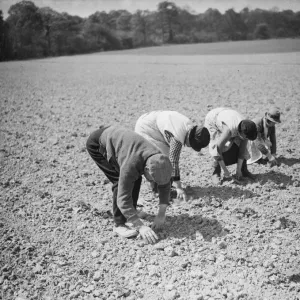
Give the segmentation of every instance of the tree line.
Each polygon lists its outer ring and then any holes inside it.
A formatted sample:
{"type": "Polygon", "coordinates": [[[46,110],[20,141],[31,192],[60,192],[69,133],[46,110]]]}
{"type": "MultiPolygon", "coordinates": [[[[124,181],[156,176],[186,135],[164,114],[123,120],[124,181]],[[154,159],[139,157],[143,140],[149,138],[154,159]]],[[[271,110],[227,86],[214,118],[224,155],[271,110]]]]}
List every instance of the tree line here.
{"type": "Polygon", "coordinates": [[[86,18],[70,15],[66,13],[60,13],[48,7],[39,8],[33,2],[24,0],[11,6],[8,12],[8,17],[4,20],[2,11],[0,9],[0,61],[7,60],[36,58],[87,53],[103,51],[129,49],[133,48],[166,44],[202,43],[224,41],[229,41],[294,37],[300,37],[300,12],[294,12],[290,10],[279,11],[278,9],[266,10],[258,9],[252,10],[245,8],[239,12],[229,9],[222,14],[216,9],[209,9],[203,13],[197,14],[189,8],[180,8],[172,2],[164,1],[158,4],[157,11],[141,10],[131,13],[126,10],[98,11],[86,18]]]}

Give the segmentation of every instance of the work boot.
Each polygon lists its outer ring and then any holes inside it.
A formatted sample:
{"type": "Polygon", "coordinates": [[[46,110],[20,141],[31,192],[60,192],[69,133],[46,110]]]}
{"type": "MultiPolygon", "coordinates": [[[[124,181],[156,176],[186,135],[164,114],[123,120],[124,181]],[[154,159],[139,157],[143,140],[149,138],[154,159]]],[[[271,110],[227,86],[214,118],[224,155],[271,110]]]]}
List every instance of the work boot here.
{"type": "Polygon", "coordinates": [[[249,171],[247,167],[247,165],[246,160],[244,160],[242,165],[242,169],[241,169],[243,177],[247,177],[251,179],[251,180],[255,180],[256,178],[256,176],[250,172],[249,171]]]}
{"type": "Polygon", "coordinates": [[[215,185],[220,185],[221,183],[221,168],[218,162],[216,162],[213,164],[213,168],[212,183],[215,185]]]}

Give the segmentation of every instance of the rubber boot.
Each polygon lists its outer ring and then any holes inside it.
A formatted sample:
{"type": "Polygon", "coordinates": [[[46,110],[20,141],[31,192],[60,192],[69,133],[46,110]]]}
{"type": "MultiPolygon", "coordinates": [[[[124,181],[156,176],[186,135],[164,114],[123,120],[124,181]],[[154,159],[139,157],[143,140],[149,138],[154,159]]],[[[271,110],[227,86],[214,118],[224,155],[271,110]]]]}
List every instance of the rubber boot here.
{"type": "Polygon", "coordinates": [[[250,173],[247,167],[246,159],[245,161],[244,159],[242,166],[242,170],[241,168],[242,174],[245,177],[251,178],[249,179],[254,180],[256,179],[256,176],[254,174],[250,173]]]}

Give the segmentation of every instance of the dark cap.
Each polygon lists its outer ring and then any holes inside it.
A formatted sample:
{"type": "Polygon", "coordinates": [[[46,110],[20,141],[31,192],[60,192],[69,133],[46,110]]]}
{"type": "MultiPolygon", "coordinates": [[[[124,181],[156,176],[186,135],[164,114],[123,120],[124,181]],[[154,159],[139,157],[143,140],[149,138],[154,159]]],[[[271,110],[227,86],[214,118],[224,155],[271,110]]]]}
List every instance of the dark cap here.
{"type": "Polygon", "coordinates": [[[210,141],[210,134],[206,127],[202,127],[202,128],[198,126],[194,126],[191,130],[190,134],[189,135],[189,143],[193,149],[194,150],[198,152],[203,148],[207,146],[209,146],[208,145],[210,141]]]}
{"type": "Polygon", "coordinates": [[[266,118],[271,121],[275,123],[281,123],[280,118],[280,112],[278,108],[274,107],[270,109],[266,114],[266,118]]]}
{"type": "Polygon", "coordinates": [[[256,139],[257,137],[257,129],[256,125],[253,121],[249,120],[244,120],[240,122],[239,127],[239,132],[244,134],[248,140],[252,140],[252,141],[256,139]]]}
{"type": "Polygon", "coordinates": [[[171,181],[170,180],[172,175],[172,166],[168,156],[161,154],[155,154],[148,158],[146,162],[146,166],[149,172],[149,173],[155,182],[159,185],[164,185],[171,181]]]}

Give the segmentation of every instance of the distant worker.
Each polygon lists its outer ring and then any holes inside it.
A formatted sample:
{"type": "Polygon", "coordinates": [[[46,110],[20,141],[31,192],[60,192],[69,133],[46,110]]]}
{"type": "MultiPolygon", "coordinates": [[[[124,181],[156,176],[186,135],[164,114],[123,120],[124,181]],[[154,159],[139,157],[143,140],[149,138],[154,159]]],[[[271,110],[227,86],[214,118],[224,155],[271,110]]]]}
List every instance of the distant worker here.
{"type": "Polygon", "coordinates": [[[168,157],[164,155],[155,147],[141,136],[134,132],[127,129],[116,126],[102,126],[92,133],[88,139],[86,145],[88,152],[99,168],[101,169],[112,184],[113,199],[113,216],[115,224],[114,231],[121,236],[126,238],[135,237],[139,234],[149,243],[155,243],[158,239],[156,233],[149,227],[143,224],[138,215],[136,208],[143,174],[149,180],[154,182],[158,185],[159,203],[159,209],[152,225],[152,229],[161,229],[165,221],[165,217],[166,209],[169,203],[170,195],[170,182],[172,171],[172,167],[168,157]],[[128,223],[132,225],[128,227],[128,223]]]}
{"type": "Polygon", "coordinates": [[[224,172],[224,178],[232,178],[226,166],[234,164],[237,164],[235,177],[238,181],[244,177],[248,177],[254,180],[255,176],[248,171],[246,161],[250,157],[247,148],[247,140],[255,140],[257,136],[257,129],[255,124],[253,121],[245,119],[239,112],[229,108],[220,107],[211,110],[206,116],[204,125],[209,131],[211,139],[209,146],[209,152],[214,159],[212,177],[212,182],[217,185],[221,183],[221,168],[224,172]]]}
{"type": "MultiPolygon", "coordinates": [[[[173,170],[172,173],[172,183],[176,189],[178,199],[187,200],[187,195],[182,185],[180,173],[179,162],[181,151],[183,146],[189,147],[198,152],[209,144],[210,138],[208,130],[204,127],[197,126],[187,117],[176,111],[154,111],[143,114],[137,121],[135,127],[135,131],[142,136],[168,156],[171,162],[173,170]]],[[[155,187],[153,187],[153,188],[155,192],[155,187]]]]}
{"type": "Polygon", "coordinates": [[[260,159],[264,155],[266,156],[269,162],[270,167],[272,167],[279,164],[276,158],[277,145],[276,140],[276,134],[275,125],[281,123],[280,118],[280,113],[279,108],[273,107],[262,117],[258,117],[252,120],[256,123],[258,133],[257,138],[255,141],[249,143],[248,148],[249,153],[251,158],[246,162],[249,164],[254,162],[260,159]]]}

